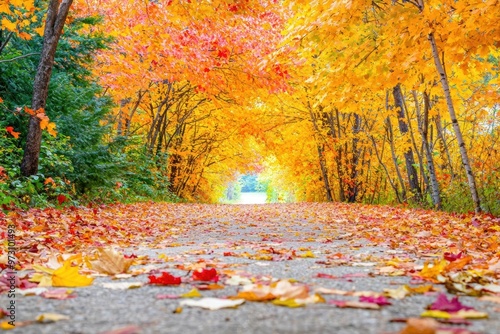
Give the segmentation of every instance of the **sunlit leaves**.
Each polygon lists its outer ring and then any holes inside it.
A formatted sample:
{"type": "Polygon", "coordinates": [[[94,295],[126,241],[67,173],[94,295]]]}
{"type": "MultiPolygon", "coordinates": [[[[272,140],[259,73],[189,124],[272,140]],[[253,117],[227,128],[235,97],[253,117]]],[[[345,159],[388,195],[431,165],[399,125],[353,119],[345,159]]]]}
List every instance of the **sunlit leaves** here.
{"type": "Polygon", "coordinates": [[[84,275],[79,274],[79,267],[75,266],[72,266],[71,261],[65,261],[61,267],[52,273],[52,285],[56,287],[76,287],[91,285],[94,279],[84,275]]]}

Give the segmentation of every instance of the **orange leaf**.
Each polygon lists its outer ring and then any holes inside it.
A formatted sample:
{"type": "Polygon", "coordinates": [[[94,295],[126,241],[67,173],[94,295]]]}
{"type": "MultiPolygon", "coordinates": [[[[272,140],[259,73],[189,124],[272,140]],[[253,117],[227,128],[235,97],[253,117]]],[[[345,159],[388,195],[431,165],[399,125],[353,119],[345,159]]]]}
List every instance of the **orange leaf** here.
{"type": "Polygon", "coordinates": [[[472,261],[472,257],[470,256],[466,256],[464,257],[459,259],[452,262],[446,266],[445,270],[446,272],[451,271],[457,271],[463,269],[465,265],[466,265],[472,261]]]}
{"type": "Polygon", "coordinates": [[[15,132],[13,127],[11,126],[9,126],[5,128],[8,133],[12,135],[15,139],[18,139],[20,134],[19,132],[15,132]]]}

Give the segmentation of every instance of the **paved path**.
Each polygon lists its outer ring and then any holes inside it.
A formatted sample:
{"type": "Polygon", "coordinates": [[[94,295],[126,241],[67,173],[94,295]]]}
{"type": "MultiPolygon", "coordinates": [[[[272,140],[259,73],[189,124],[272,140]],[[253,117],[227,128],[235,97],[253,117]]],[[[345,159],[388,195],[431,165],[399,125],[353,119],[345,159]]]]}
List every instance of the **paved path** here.
{"type": "MultiPolygon", "coordinates": [[[[190,273],[181,269],[197,263],[215,267],[219,273],[231,271],[254,280],[291,279],[308,285],[311,291],[320,287],[340,290],[381,292],[385,289],[395,289],[411,282],[412,277],[381,275],[380,269],[388,259],[394,258],[410,260],[414,255],[399,249],[390,249],[387,244],[370,242],[352,234],[349,224],[356,223],[334,214],[335,205],[266,204],[262,205],[171,205],[156,214],[169,216],[170,231],[162,240],[156,239],[124,249],[125,254],[148,255],[149,265],[174,275],[188,277],[190,273]],[[317,277],[319,273],[330,278],[317,277]]],[[[117,333],[288,333],[337,333],[341,334],[360,333],[397,333],[404,327],[403,323],[390,320],[419,316],[436,298],[436,294],[410,296],[400,300],[390,299],[391,304],[376,310],[340,308],[328,303],[318,303],[296,308],[277,306],[267,302],[246,302],[237,308],[212,311],[198,308],[183,307],[181,313],[174,313],[182,299],[157,299],[158,294],[180,295],[191,290],[192,286],[188,283],[173,287],[146,285],[136,289],[114,290],[104,288],[101,283],[113,281],[108,277],[97,277],[92,286],[76,289],[77,298],[65,300],[51,300],[36,296],[18,297],[18,321],[28,320],[43,312],[66,314],[71,319],[49,324],[35,324],[9,331],[9,333],[64,334],[100,333],[128,326],[129,330],[117,333]]],[[[460,301],[490,315],[489,320],[474,320],[470,326],[463,327],[481,333],[500,334],[500,317],[495,305],[470,297],[460,297],[460,301]]],[[[223,289],[201,291],[203,296],[225,297],[234,296],[241,287],[227,285],[222,278],[223,289]]],[[[325,300],[359,300],[354,296],[324,295],[325,300]]],[[[148,282],[147,273],[136,277],[119,280],[125,282],[137,281],[148,282]]],[[[6,304],[6,295],[0,295],[0,305],[6,304]]],[[[131,269],[141,269],[145,266],[135,266],[131,269]]],[[[437,286],[441,291],[445,291],[444,286],[437,286]]]]}
{"type": "Polygon", "coordinates": [[[266,202],[267,197],[266,193],[262,192],[242,192],[238,201],[237,200],[237,204],[265,204],[266,202]]]}

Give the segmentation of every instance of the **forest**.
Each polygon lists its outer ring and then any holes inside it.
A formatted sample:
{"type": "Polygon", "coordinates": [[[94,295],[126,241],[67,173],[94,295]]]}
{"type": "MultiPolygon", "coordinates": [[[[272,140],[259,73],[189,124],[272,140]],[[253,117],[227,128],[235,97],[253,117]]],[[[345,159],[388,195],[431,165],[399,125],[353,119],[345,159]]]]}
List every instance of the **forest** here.
{"type": "Polygon", "coordinates": [[[74,205],[93,203],[159,201],[217,203],[243,174],[258,175],[271,197],[294,202],[339,202],[398,205],[456,212],[485,212],[500,216],[500,93],[499,86],[500,8],[498,0],[373,0],[342,1],[264,0],[35,0],[5,0],[0,5],[0,202],[2,209],[74,205]]]}

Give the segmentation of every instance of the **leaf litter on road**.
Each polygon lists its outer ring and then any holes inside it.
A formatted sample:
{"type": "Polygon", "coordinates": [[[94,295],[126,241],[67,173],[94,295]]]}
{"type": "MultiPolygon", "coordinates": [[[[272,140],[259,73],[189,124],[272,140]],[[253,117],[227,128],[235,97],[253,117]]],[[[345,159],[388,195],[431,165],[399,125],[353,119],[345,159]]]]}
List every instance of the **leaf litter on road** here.
{"type": "MultiPolygon", "coordinates": [[[[252,302],[269,302],[278,306],[295,307],[324,302],[342,308],[346,307],[379,309],[418,294],[432,294],[438,299],[426,310],[415,310],[416,315],[448,319],[465,318],[479,319],[488,316],[484,311],[463,308],[456,310],[459,299],[443,294],[472,296],[489,303],[499,302],[500,257],[497,240],[500,236],[500,219],[487,216],[454,215],[439,212],[361,205],[301,203],[287,206],[285,211],[280,205],[254,206],[186,205],[140,203],[131,205],[121,204],[88,208],[38,209],[9,212],[4,222],[16,224],[18,232],[18,269],[28,274],[23,280],[33,286],[22,286],[20,281],[16,283],[21,290],[48,287],[83,287],[91,285],[100,276],[126,280],[131,277],[146,277],[147,281],[140,282],[100,283],[104,288],[119,289],[141,288],[144,284],[175,288],[186,286],[192,290],[176,293],[156,293],[156,299],[181,299],[181,306],[196,306],[209,309],[217,309],[240,300],[252,302]],[[317,270],[310,273],[311,282],[296,282],[292,279],[259,276],[236,268],[252,263],[259,266],[278,264],[284,261],[311,261],[317,270]],[[336,289],[330,284],[336,281],[353,282],[357,280],[374,279],[378,276],[409,277],[415,285],[401,285],[379,291],[347,290],[336,289]],[[214,234],[219,241],[208,249],[202,245],[184,243],[185,236],[193,233],[214,234]],[[199,290],[223,291],[225,287],[237,288],[236,293],[223,298],[203,297],[199,290]],[[323,271],[338,266],[349,266],[368,270],[339,275],[323,271]],[[156,258],[140,254],[140,248],[163,250],[156,258]],[[333,241],[346,243],[341,253],[328,247],[333,241]],[[384,247],[378,254],[362,253],[364,247],[384,247]],[[253,229],[260,232],[247,235],[239,234],[238,228],[253,229]],[[225,258],[242,259],[246,264],[228,263],[225,258]],[[294,243],[313,243],[315,247],[293,246],[294,243]],[[340,295],[346,300],[337,300],[330,295],[340,295]],[[127,255],[127,249],[135,249],[134,253],[127,255]],[[230,237],[241,236],[237,242],[230,237]],[[176,270],[176,275],[165,270],[176,270]]],[[[66,290],[48,290],[24,294],[56,299],[79,298],[66,290]]],[[[410,333],[415,323],[432,324],[424,318],[421,323],[413,319],[401,333],[410,333]]],[[[0,276],[0,291],[6,292],[7,283],[0,276]]]]}

